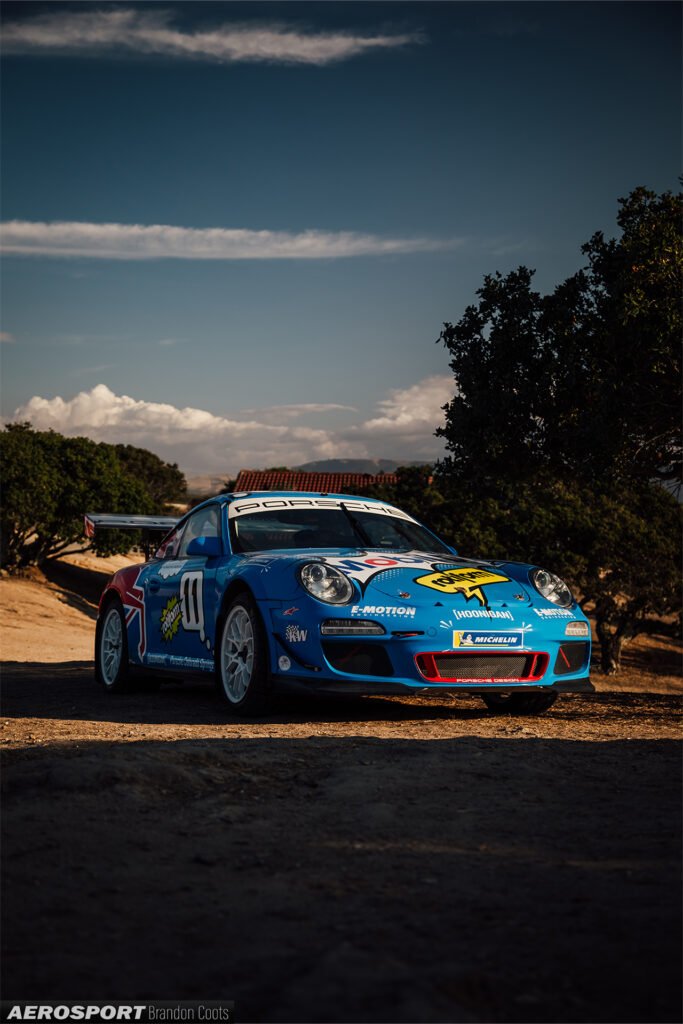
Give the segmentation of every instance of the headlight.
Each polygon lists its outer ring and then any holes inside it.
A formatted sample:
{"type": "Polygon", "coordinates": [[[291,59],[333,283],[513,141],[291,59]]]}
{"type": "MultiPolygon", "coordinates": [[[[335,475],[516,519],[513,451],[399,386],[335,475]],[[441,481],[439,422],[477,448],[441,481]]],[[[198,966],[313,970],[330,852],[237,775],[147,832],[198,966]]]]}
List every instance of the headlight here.
{"type": "Polygon", "coordinates": [[[352,598],[354,591],[350,580],[338,570],[321,562],[306,563],[300,570],[300,580],[303,586],[312,596],[321,601],[332,604],[345,604],[352,598]]]}
{"type": "Polygon", "coordinates": [[[535,569],[530,574],[530,578],[532,583],[536,589],[544,598],[561,607],[569,607],[573,602],[573,597],[569,588],[558,576],[553,573],[543,569],[535,569]]]}

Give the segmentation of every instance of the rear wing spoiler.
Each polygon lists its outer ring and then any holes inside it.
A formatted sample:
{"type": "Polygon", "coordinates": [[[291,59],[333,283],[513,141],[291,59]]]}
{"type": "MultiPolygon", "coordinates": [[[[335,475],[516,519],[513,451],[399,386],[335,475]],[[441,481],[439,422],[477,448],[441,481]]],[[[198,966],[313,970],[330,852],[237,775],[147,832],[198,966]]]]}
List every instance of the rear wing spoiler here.
{"type": "Polygon", "coordinates": [[[145,553],[145,558],[148,559],[152,541],[150,534],[160,534],[164,536],[180,521],[181,516],[152,516],[138,515],[85,513],[84,518],[85,536],[90,539],[94,538],[97,530],[110,529],[136,531],[142,531],[143,546],[145,553]]]}

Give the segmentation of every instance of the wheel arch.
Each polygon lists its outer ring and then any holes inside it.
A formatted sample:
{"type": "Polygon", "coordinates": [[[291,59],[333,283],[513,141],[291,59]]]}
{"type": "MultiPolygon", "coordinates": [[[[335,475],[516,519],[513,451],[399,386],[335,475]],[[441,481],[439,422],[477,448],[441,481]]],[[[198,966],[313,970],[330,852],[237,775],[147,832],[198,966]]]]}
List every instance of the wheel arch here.
{"type": "Polygon", "coordinates": [[[216,626],[221,623],[228,607],[235,597],[242,593],[247,594],[254,602],[258,608],[258,602],[253,591],[242,577],[232,581],[223,594],[216,619],[216,626]]]}

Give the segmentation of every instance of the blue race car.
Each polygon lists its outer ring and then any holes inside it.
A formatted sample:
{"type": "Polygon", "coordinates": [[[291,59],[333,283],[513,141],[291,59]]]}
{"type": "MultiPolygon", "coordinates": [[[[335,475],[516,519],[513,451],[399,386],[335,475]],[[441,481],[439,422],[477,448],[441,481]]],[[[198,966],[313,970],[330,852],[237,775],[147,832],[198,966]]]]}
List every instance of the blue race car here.
{"type": "Polygon", "coordinates": [[[522,563],[465,559],[406,513],[381,501],[345,495],[287,492],[222,493],[196,507],[180,519],[87,514],[86,533],[105,527],[169,531],[151,560],[115,573],[102,594],[96,631],[95,675],[107,691],[123,690],[137,667],[186,675],[197,672],[214,674],[219,692],[232,712],[251,715],[264,712],[272,690],[280,685],[331,694],[403,694],[445,691],[479,694],[490,710],[532,714],[549,709],[561,692],[590,692],[590,625],[564,582],[547,570],[522,563]]]}

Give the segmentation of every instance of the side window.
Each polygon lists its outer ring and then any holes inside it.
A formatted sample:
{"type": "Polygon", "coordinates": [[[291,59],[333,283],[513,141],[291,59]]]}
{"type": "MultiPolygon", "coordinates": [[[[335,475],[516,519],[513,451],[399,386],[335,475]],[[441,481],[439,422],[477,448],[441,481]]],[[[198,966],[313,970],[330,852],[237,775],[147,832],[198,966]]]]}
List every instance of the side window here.
{"type": "Polygon", "coordinates": [[[169,558],[175,558],[178,550],[183,530],[182,526],[180,529],[174,529],[171,534],[166,537],[155,553],[155,557],[160,559],[169,558]]]}
{"type": "Polygon", "coordinates": [[[200,536],[213,537],[220,537],[219,520],[219,508],[216,504],[199,511],[188,520],[179,545],[176,557],[181,558],[186,557],[187,547],[192,540],[200,536]]]}

